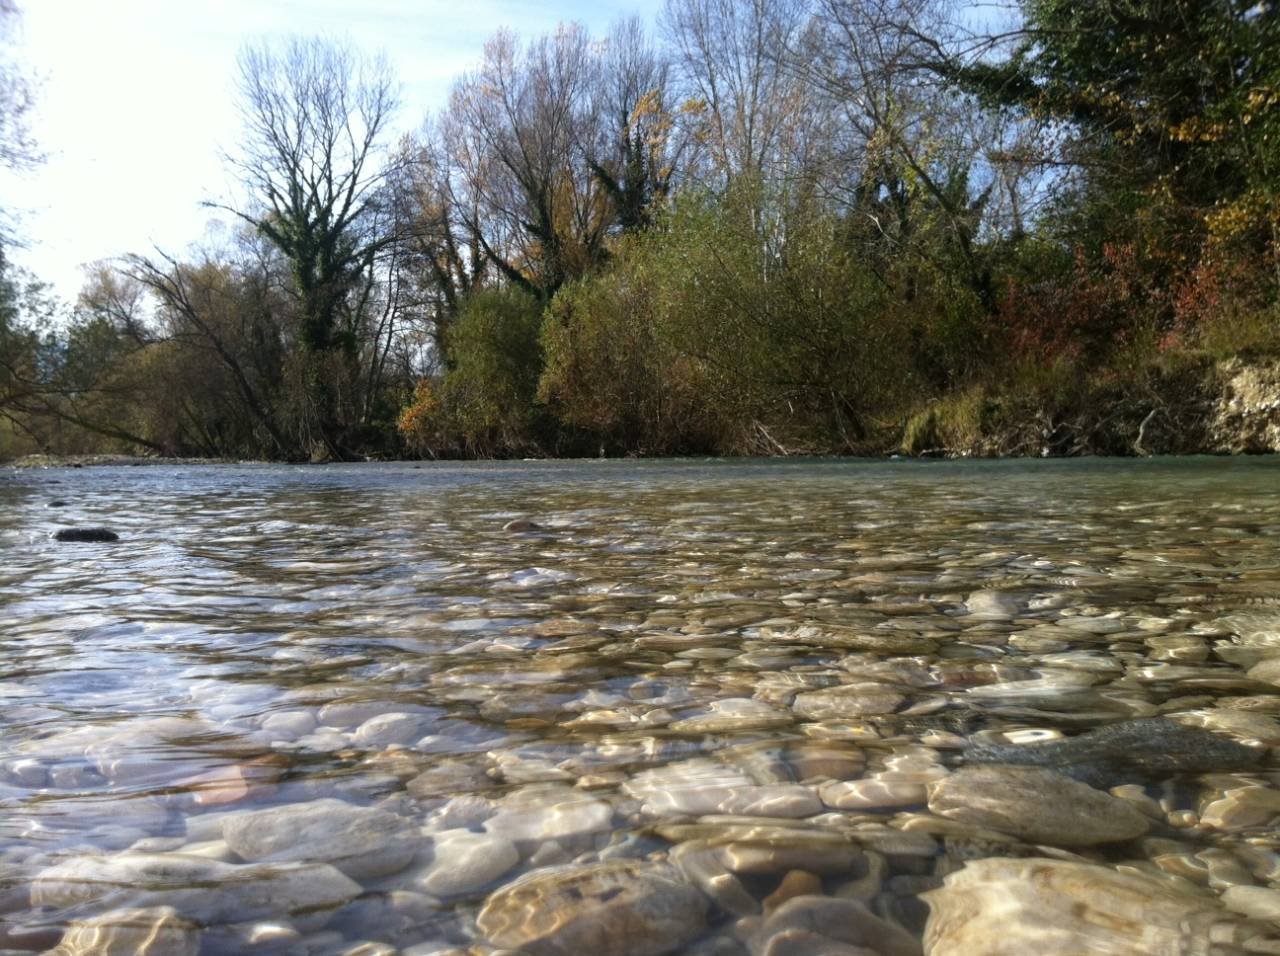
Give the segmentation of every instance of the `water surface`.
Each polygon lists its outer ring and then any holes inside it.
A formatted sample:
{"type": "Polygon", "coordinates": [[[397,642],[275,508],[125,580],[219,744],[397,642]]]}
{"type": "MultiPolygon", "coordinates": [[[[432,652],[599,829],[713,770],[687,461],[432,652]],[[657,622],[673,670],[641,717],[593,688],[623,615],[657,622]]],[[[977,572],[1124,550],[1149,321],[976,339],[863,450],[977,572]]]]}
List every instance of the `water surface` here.
{"type": "MultiPolygon", "coordinates": [[[[320,466],[111,467],[0,472],[0,947],[41,952],[79,925],[108,941],[141,926],[195,952],[441,952],[538,937],[541,952],[571,951],[532,912],[566,906],[553,879],[613,860],[606,877],[656,895],[653,873],[695,886],[680,952],[787,952],[765,919],[791,891],[849,901],[918,939],[930,910],[920,897],[971,860],[994,856],[1078,861],[1159,880],[1214,907],[1231,886],[1272,890],[1280,875],[1274,750],[1248,769],[1133,780],[1111,791],[1151,819],[1147,836],[1092,845],[943,826],[928,808],[927,789],[962,766],[967,747],[1054,739],[1121,721],[1169,716],[1260,749],[1280,746],[1276,686],[1246,673],[1280,653],[1280,461],[1191,459],[1174,461],[958,462],[616,462],[320,466]],[[114,545],[58,544],[50,534],[65,526],[108,526],[122,538],[114,545]],[[550,881],[529,900],[500,895],[504,887],[545,870],[550,881]],[[545,530],[513,535],[503,524],[524,516],[545,530]],[[227,886],[281,886],[243,899],[227,886]]],[[[661,951],[619,915],[618,953],[661,951]]],[[[1268,937],[1268,920],[1249,914],[1241,939],[1268,937]]]]}

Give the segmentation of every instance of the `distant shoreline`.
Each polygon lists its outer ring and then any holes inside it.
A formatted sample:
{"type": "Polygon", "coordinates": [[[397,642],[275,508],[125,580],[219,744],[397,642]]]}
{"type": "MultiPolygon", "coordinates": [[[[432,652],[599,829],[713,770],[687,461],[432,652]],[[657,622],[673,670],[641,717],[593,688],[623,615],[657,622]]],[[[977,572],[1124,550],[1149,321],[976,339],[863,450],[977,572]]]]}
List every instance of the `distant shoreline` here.
{"type": "MultiPolygon", "coordinates": [[[[535,458],[435,458],[371,459],[316,463],[258,459],[224,459],[114,455],[68,455],[66,456],[30,455],[0,463],[0,469],[27,471],[43,469],[108,467],[258,465],[295,465],[308,468],[336,464],[409,464],[523,461],[638,461],[668,459],[707,459],[706,455],[671,456],[622,455],[604,459],[567,456],[535,458]]],[[[1227,458],[1268,458],[1276,455],[1273,451],[1254,452],[1211,450],[1195,450],[1150,456],[1090,453],[1037,455],[1012,453],[987,454],[939,449],[912,454],[898,452],[861,455],[842,455],[833,453],[809,452],[786,455],[724,455],[711,457],[726,461],[753,459],[797,460],[842,458],[891,461],[896,460],[1061,460],[1081,458],[1144,460],[1149,457],[1170,458],[1208,457],[1227,458]]]]}

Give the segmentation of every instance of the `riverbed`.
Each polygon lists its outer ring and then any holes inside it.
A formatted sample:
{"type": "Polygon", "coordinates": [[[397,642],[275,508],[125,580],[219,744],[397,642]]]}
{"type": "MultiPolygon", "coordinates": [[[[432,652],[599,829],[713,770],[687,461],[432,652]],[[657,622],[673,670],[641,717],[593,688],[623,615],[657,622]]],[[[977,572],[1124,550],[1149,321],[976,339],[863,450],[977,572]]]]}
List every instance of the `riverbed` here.
{"type": "Polygon", "coordinates": [[[721,461],[50,468],[0,472],[0,951],[76,954],[579,954],[903,954],[1280,952],[1280,460],[1207,458],[1130,461],[721,461]],[[65,527],[109,527],[116,543],[60,543],[52,535],[65,527]]]}

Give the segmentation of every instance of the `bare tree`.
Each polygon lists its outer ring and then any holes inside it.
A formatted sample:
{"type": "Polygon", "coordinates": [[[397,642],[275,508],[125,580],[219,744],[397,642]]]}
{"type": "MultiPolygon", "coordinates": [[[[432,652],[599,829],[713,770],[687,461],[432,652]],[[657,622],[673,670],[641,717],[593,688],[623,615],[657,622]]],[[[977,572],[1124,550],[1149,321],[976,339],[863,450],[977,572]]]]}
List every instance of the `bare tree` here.
{"type": "Polygon", "coordinates": [[[421,318],[430,346],[430,361],[434,364],[447,361],[446,339],[465,297],[485,279],[492,261],[483,250],[479,229],[484,220],[479,211],[479,197],[465,187],[460,167],[451,160],[437,129],[427,125],[418,141],[405,140],[400,149],[412,153],[412,159],[401,163],[393,183],[393,194],[402,220],[408,223],[402,248],[407,311],[421,318]]]}
{"type": "Polygon", "coordinates": [[[233,263],[221,261],[208,253],[195,263],[184,263],[161,252],[154,259],[133,254],[125,259],[124,276],[147,290],[157,303],[163,327],[160,336],[212,357],[226,372],[243,409],[268,437],[272,453],[287,458],[295,457],[296,451],[281,425],[269,390],[278,386],[281,343],[268,341],[278,334],[275,324],[264,314],[263,301],[268,294],[266,276],[250,274],[233,263]]]}
{"type": "Polygon", "coordinates": [[[277,248],[288,264],[297,311],[296,339],[303,368],[306,414],[298,423],[309,443],[320,442],[333,456],[345,455],[335,398],[344,385],[330,380],[335,374],[357,379],[365,317],[361,312],[368,277],[379,255],[399,241],[398,221],[386,200],[385,187],[393,169],[384,152],[384,140],[397,103],[395,85],[385,60],[364,58],[347,46],[321,39],[293,39],[281,51],[265,46],[245,48],[240,57],[240,95],[245,134],[241,149],[231,160],[249,194],[243,206],[217,205],[245,221],[277,248]]]}
{"type": "Polygon", "coordinates": [[[814,26],[790,49],[790,70],[825,95],[842,127],[845,180],[846,202],[871,243],[883,246],[888,257],[930,257],[943,248],[958,259],[966,283],[988,309],[994,308],[991,266],[978,242],[999,199],[1007,200],[1006,212],[1017,217],[1020,183],[1013,168],[1000,164],[1001,153],[992,147],[1008,134],[995,129],[996,119],[950,87],[936,69],[937,58],[956,32],[948,8],[937,0],[817,0],[814,26]],[[922,241],[942,237],[941,244],[922,241]]]}
{"type": "Polygon", "coordinates": [[[13,44],[13,34],[17,27],[19,16],[17,5],[10,0],[0,0],[0,93],[0,165],[12,168],[23,168],[40,161],[40,152],[31,132],[29,123],[34,103],[34,86],[30,76],[10,54],[13,44]]]}
{"type": "Polygon", "coordinates": [[[593,72],[592,48],[586,33],[577,26],[569,26],[522,49],[512,34],[500,31],[486,46],[483,66],[455,85],[442,125],[445,147],[457,174],[451,177],[454,210],[479,240],[482,251],[508,280],[546,300],[567,280],[583,274],[603,258],[610,219],[607,191],[580,157],[584,123],[588,122],[593,72]]]}
{"type": "Polygon", "coordinates": [[[784,178],[793,171],[806,137],[802,135],[812,117],[805,83],[787,68],[778,52],[793,47],[807,22],[808,0],[668,0],[661,17],[664,30],[675,50],[676,63],[687,94],[701,104],[700,135],[705,141],[715,177],[724,183],[740,176],[784,178]]]}
{"type": "Polygon", "coordinates": [[[694,138],[688,126],[678,124],[684,104],[676,105],[677,96],[668,59],[654,47],[638,17],[615,23],[597,61],[590,120],[583,132],[588,138],[583,145],[586,161],[611,198],[616,225],[624,232],[643,228],[651,224],[653,209],[669,196],[683,161],[694,151],[694,138]]]}

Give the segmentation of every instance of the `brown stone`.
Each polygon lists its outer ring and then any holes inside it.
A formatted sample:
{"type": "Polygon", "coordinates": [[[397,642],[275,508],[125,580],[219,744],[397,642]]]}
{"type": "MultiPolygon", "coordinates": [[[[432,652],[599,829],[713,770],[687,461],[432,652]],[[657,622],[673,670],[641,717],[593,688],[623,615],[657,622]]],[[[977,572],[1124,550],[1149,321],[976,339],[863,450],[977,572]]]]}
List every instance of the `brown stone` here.
{"type": "Polygon", "coordinates": [[[795,897],[809,895],[822,895],[822,880],[814,874],[801,870],[792,870],[785,875],[777,888],[762,901],[764,914],[768,915],[785,903],[795,897]]]}
{"type": "Polygon", "coordinates": [[[536,871],[490,895],[477,919],[478,927],[491,944],[538,956],[655,956],[678,951],[705,930],[707,900],[671,866],[627,862],[556,867],[536,871]]]}

